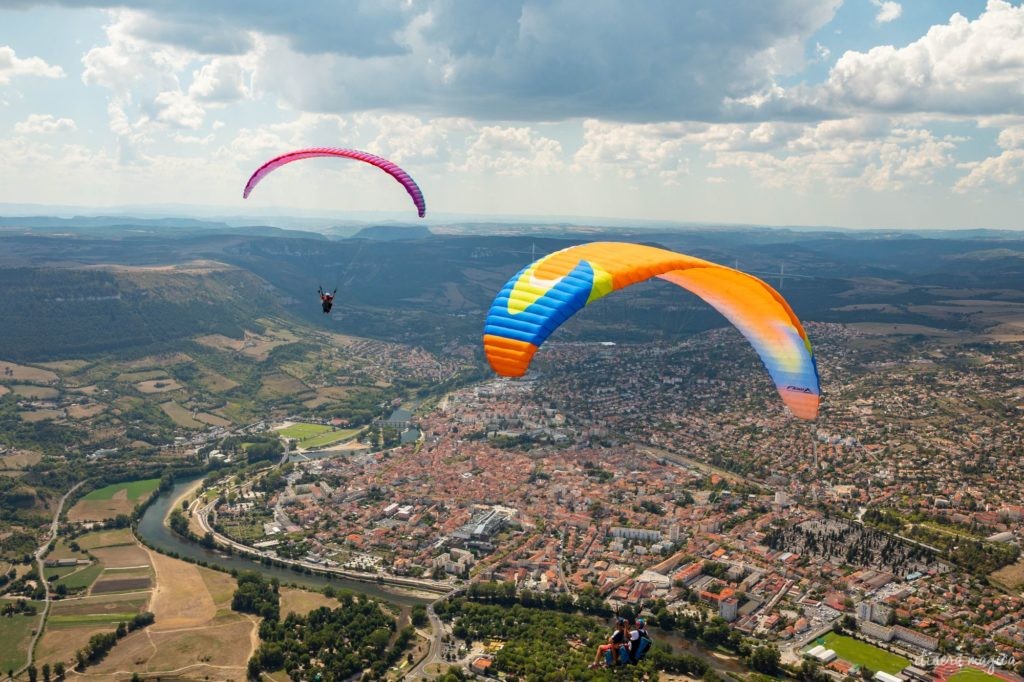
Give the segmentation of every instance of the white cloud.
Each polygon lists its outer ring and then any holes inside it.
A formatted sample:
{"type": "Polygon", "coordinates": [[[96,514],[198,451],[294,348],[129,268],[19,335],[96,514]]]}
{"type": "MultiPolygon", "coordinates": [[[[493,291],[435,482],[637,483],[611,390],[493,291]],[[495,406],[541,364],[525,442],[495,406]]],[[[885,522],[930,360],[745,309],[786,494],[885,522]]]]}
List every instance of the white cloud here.
{"type": "Polygon", "coordinates": [[[902,14],[902,7],[900,3],[889,0],[871,0],[872,4],[879,8],[879,10],[875,17],[875,21],[880,24],[889,23],[899,18],[902,14]]]}
{"type": "Polygon", "coordinates": [[[160,93],[154,98],[153,103],[156,109],[155,119],[176,128],[197,129],[202,126],[205,114],[204,110],[193,100],[180,90],[171,90],[160,93]]]}
{"type": "Polygon", "coordinates": [[[713,166],[744,168],[765,187],[783,187],[803,191],[822,188],[834,193],[842,193],[858,188],[866,188],[876,191],[893,191],[902,189],[909,184],[926,185],[933,183],[936,172],[953,164],[952,152],[956,142],[946,138],[937,138],[930,130],[890,126],[889,122],[873,119],[854,119],[845,121],[829,121],[807,126],[800,135],[774,150],[756,151],[722,151],[717,154],[713,166]]]}
{"type": "Polygon", "coordinates": [[[1024,149],[1008,149],[997,156],[987,158],[980,162],[961,164],[961,168],[969,169],[969,173],[958,181],[953,189],[959,193],[965,193],[972,190],[1000,186],[1012,186],[1017,184],[1024,171],[1024,149]]]}
{"type": "Polygon", "coordinates": [[[215,58],[193,74],[193,80],[188,92],[189,96],[196,101],[222,106],[227,103],[251,97],[251,89],[249,85],[252,70],[247,70],[240,60],[231,58],[215,58]]]}
{"type": "Polygon", "coordinates": [[[67,132],[76,130],[76,125],[73,119],[63,117],[59,118],[49,114],[32,114],[25,120],[15,124],[14,131],[19,134],[67,132]]]}
{"type": "Polygon", "coordinates": [[[548,174],[556,172],[563,167],[561,144],[556,140],[539,135],[529,127],[484,126],[466,149],[465,162],[457,169],[469,173],[493,172],[499,175],[510,175],[519,176],[531,174],[548,174]]]}
{"type": "Polygon", "coordinates": [[[574,168],[597,175],[610,173],[629,179],[645,176],[655,176],[672,183],[690,172],[686,146],[694,140],[687,135],[697,126],[678,123],[644,124],[625,124],[589,119],[583,123],[584,138],[582,147],[574,154],[574,168]]]}
{"type": "Polygon", "coordinates": [[[33,76],[49,78],[62,78],[66,75],[61,67],[49,64],[39,57],[19,58],[16,54],[14,49],[8,46],[0,46],[0,85],[7,85],[14,76],[33,76]]]}
{"type": "Polygon", "coordinates": [[[977,19],[972,21],[955,13],[946,24],[932,26],[922,38],[904,47],[878,46],[866,52],[847,52],[834,64],[824,88],[824,96],[834,108],[903,112],[924,112],[966,115],[987,115],[1018,112],[1024,109],[1024,14],[1024,5],[1016,6],[1002,0],[989,0],[987,7],[977,19]]]}

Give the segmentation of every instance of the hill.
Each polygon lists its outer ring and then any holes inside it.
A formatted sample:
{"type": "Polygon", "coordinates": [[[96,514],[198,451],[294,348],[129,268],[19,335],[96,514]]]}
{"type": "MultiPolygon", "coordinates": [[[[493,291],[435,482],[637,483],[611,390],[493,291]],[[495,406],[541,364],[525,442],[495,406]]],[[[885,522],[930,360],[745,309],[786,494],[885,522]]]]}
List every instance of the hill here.
{"type": "Polygon", "coordinates": [[[412,226],[398,226],[378,225],[360,229],[353,237],[356,239],[372,239],[384,241],[415,239],[422,239],[431,237],[434,234],[425,226],[418,225],[412,226]]]}
{"type": "Polygon", "coordinates": [[[0,268],[0,318],[13,323],[0,325],[0,347],[4,358],[19,361],[39,361],[59,358],[92,356],[102,353],[142,354],[199,334],[221,334],[240,338],[246,327],[253,328],[252,319],[279,311],[273,289],[251,273],[213,261],[194,261],[168,266],[144,266],[28,267],[0,268]]]}

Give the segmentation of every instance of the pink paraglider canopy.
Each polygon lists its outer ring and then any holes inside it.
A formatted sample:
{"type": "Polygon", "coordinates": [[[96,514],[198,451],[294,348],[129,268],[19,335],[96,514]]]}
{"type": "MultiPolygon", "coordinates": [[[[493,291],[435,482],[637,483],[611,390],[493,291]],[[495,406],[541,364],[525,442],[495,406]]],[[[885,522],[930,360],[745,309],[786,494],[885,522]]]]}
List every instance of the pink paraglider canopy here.
{"type": "Polygon", "coordinates": [[[339,157],[353,159],[370,164],[386,172],[402,184],[412,199],[417,209],[419,217],[424,217],[426,211],[425,202],[422,192],[411,176],[396,164],[386,159],[363,151],[341,148],[310,148],[291,152],[275,157],[258,168],[248,180],[243,193],[243,198],[247,198],[257,184],[267,175],[279,167],[298,160],[319,157],[339,157]]]}

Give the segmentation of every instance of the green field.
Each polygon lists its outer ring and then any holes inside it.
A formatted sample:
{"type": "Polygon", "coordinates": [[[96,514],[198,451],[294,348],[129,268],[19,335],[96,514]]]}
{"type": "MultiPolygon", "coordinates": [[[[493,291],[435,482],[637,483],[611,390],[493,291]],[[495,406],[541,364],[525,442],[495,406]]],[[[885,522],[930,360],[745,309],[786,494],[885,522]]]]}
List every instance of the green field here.
{"type": "Polygon", "coordinates": [[[61,567],[45,567],[45,574],[47,579],[51,579],[55,577],[62,577],[78,569],[78,566],[65,566],[61,567]]]}
{"type": "MultiPolygon", "coordinates": [[[[16,669],[25,663],[28,646],[32,631],[39,624],[39,614],[31,616],[17,615],[10,618],[0,618],[0,661],[0,674],[5,674],[8,669],[16,669]]],[[[33,602],[41,612],[42,602],[33,602]]]]}
{"type": "Polygon", "coordinates": [[[128,500],[138,500],[144,495],[156,490],[159,485],[160,480],[156,478],[112,484],[93,491],[84,497],[85,500],[108,500],[113,498],[120,490],[125,489],[128,500]]]}
{"type": "Polygon", "coordinates": [[[949,678],[949,682],[1005,682],[1002,678],[987,673],[981,670],[974,668],[964,668],[949,678]]]}
{"type": "Polygon", "coordinates": [[[838,657],[850,662],[875,671],[882,671],[892,674],[898,673],[911,663],[908,659],[885,651],[867,643],[831,632],[824,637],[824,645],[828,648],[834,650],[838,657]]]}
{"type": "Polygon", "coordinates": [[[111,624],[115,625],[121,622],[130,622],[137,614],[135,611],[128,613],[113,613],[78,615],[68,615],[64,616],[54,615],[49,617],[47,622],[48,626],[61,627],[73,627],[91,625],[102,625],[111,624]]]}
{"type": "Polygon", "coordinates": [[[323,433],[331,430],[331,427],[326,425],[305,423],[298,423],[281,430],[279,432],[283,437],[296,439],[300,441],[311,438],[323,433]]]}
{"type": "Polygon", "coordinates": [[[103,566],[97,562],[77,572],[60,579],[56,584],[64,584],[70,590],[74,590],[88,588],[96,580],[103,570],[103,566]]]}
{"type": "Polygon", "coordinates": [[[329,431],[315,437],[300,441],[299,445],[303,448],[307,449],[326,446],[352,438],[362,430],[360,429],[341,429],[336,431],[329,431]]]}

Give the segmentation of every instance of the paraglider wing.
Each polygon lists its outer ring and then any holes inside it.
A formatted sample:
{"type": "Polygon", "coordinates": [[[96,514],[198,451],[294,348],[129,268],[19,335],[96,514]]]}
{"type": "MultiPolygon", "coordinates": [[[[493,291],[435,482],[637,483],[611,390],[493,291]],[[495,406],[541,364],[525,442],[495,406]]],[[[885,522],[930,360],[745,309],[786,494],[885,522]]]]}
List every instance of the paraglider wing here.
{"type": "Polygon", "coordinates": [[[492,369],[505,376],[523,376],[536,350],[561,324],[587,304],[619,289],[656,277],[666,280],[694,293],[722,313],[751,343],[771,376],[782,399],[797,418],[816,419],[821,387],[808,336],[785,299],[768,284],[749,274],[694,257],[644,245],[612,242],[594,242],[564,249],[533,262],[513,277],[498,293],[487,316],[483,337],[485,352],[492,369]]]}
{"type": "Polygon", "coordinates": [[[393,162],[378,156],[357,150],[340,148],[310,148],[291,152],[275,157],[258,168],[249,179],[243,191],[243,198],[248,198],[255,186],[266,176],[279,167],[298,160],[320,157],[341,157],[365,162],[379,168],[390,175],[403,185],[415,204],[419,217],[424,217],[426,209],[424,197],[421,190],[409,174],[393,162]]]}

